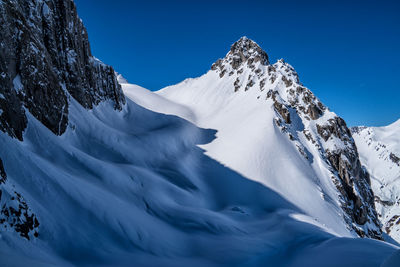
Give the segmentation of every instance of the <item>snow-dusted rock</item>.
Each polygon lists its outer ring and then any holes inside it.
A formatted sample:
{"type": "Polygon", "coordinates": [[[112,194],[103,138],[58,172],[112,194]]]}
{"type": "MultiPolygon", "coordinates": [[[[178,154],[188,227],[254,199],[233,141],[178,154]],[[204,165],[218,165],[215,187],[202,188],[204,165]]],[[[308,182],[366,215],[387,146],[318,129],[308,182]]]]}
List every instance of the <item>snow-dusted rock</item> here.
{"type": "MultiPolygon", "coordinates": [[[[297,193],[286,190],[288,184],[303,171],[293,172],[288,180],[283,179],[289,175],[284,171],[275,171],[273,176],[268,168],[271,164],[263,153],[277,155],[273,161],[284,162],[288,155],[277,153],[289,141],[288,146],[295,148],[297,155],[302,157],[312,174],[306,174],[320,181],[313,185],[321,188],[320,194],[329,196],[330,201],[340,203],[342,216],[348,228],[360,235],[381,239],[380,223],[377,217],[368,174],[361,166],[358,153],[350,131],[343,120],[331,111],[308,89],[300,83],[298,75],[294,68],[283,60],[270,64],[266,53],[252,40],[244,37],[234,43],[225,57],[214,63],[208,73],[196,79],[189,79],[177,85],[164,88],[158,93],[169,100],[192,109],[196,118],[195,123],[202,127],[217,129],[221,137],[212,143],[207,151],[211,156],[249,177],[268,185],[274,184],[278,180],[285,180],[287,183],[273,189],[291,198],[297,193]],[[282,138],[284,135],[288,141],[280,141],[272,147],[258,152],[256,146],[263,147],[261,143],[282,138]],[[265,166],[257,171],[249,170],[258,168],[242,162],[262,161],[265,166]],[[279,129],[279,138],[275,136],[274,128],[279,129]],[[250,141],[242,141],[247,134],[250,141]],[[230,149],[234,145],[241,149],[230,149]],[[239,131],[244,136],[236,136],[239,131]],[[248,150],[248,154],[242,154],[244,150],[248,150]],[[259,135],[252,138],[253,132],[259,135]],[[317,184],[325,184],[326,188],[317,184]],[[252,120],[255,122],[245,123],[252,120]]],[[[284,168],[291,169],[297,162],[288,160],[284,168]]],[[[297,204],[300,199],[292,201],[297,204]]],[[[319,218],[326,216],[320,213],[319,218]]],[[[313,206],[305,206],[305,210],[313,206]]]]}
{"type": "Polygon", "coordinates": [[[378,214],[383,226],[383,230],[399,243],[400,241],[400,151],[400,119],[389,126],[383,127],[356,127],[352,128],[353,136],[356,142],[360,156],[361,161],[371,175],[371,182],[375,197],[375,203],[378,214]]]}
{"type": "Polygon", "coordinates": [[[0,8],[0,92],[3,97],[0,101],[0,107],[2,111],[0,115],[0,130],[21,140],[23,131],[27,123],[23,106],[54,133],[59,135],[65,132],[68,121],[69,103],[68,99],[70,95],[86,108],[92,108],[101,101],[112,100],[116,109],[121,109],[125,101],[120,86],[117,81],[113,68],[102,63],[92,56],[86,30],[76,12],[75,4],[70,0],[37,0],[33,1],[23,0],[2,0],[0,8]]]}

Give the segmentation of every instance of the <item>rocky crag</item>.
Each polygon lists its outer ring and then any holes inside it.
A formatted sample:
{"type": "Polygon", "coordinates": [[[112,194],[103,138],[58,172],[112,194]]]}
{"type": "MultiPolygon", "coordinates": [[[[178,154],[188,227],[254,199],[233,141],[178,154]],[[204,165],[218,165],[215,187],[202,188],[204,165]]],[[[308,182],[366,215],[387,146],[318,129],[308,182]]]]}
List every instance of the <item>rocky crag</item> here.
{"type": "Polygon", "coordinates": [[[68,122],[68,98],[72,97],[86,108],[90,109],[101,101],[112,100],[116,109],[121,109],[125,101],[124,96],[118,83],[113,68],[104,64],[92,56],[86,30],[81,20],[77,14],[75,5],[72,0],[39,0],[33,1],[1,0],[0,5],[0,124],[0,129],[19,140],[23,140],[23,132],[27,125],[25,110],[28,111],[54,133],[60,135],[65,132],[68,122]]]}
{"type": "MultiPolygon", "coordinates": [[[[104,64],[92,56],[86,30],[81,20],[78,16],[74,2],[70,0],[0,0],[0,130],[17,139],[23,141],[23,133],[28,123],[26,112],[30,113],[56,135],[62,135],[66,130],[68,124],[69,102],[72,97],[84,107],[90,109],[102,101],[112,101],[115,109],[120,111],[125,103],[125,99],[113,68],[104,64]]],[[[4,230],[14,230],[27,239],[38,236],[38,230],[39,222],[22,196],[7,178],[6,167],[0,159],[0,228],[4,230]]]]}

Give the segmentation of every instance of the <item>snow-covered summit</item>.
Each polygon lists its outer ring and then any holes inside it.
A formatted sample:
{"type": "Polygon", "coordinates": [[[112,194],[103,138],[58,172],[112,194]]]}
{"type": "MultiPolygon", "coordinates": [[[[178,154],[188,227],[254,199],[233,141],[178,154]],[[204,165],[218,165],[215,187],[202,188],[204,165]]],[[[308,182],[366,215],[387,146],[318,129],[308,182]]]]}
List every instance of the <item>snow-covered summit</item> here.
{"type": "Polygon", "coordinates": [[[371,182],[375,197],[376,208],[380,219],[383,225],[383,230],[398,242],[400,242],[400,151],[400,120],[397,121],[387,126],[381,127],[355,127],[352,129],[353,135],[357,145],[361,161],[371,175],[371,182]]]}
{"type": "Polygon", "coordinates": [[[282,59],[273,64],[269,64],[267,54],[254,42],[247,38],[240,38],[231,48],[225,57],[214,63],[209,72],[199,78],[186,80],[179,84],[162,89],[157,93],[170,101],[191,109],[193,116],[165,109],[165,113],[174,114],[190,120],[200,126],[218,130],[217,139],[205,147],[207,154],[237,171],[274,189],[328,225],[325,212],[319,214],[318,210],[331,210],[336,214],[340,213],[347,228],[361,236],[380,237],[380,225],[375,211],[373,194],[370,187],[368,173],[362,168],[354,141],[345,121],[332,112],[307,88],[300,83],[298,75],[292,66],[282,59]],[[309,193],[299,195],[297,191],[293,191],[287,184],[297,184],[308,185],[304,191],[309,193]],[[334,208],[324,207],[326,203],[333,203],[334,208]],[[283,168],[270,166],[282,166],[282,162],[287,162],[283,168]]]}
{"type": "Polygon", "coordinates": [[[244,65],[242,64],[247,64],[250,68],[254,68],[257,63],[264,65],[269,65],[268,54],[255,42],[251,40],[246,37],[242,37],[236,42],[231,46],[230,50],[225,57],[225,58],[217,60],[211,67],[212,70],[218,70],[221,78],[227,73],[231,75],[236,72],[244,65]]]}

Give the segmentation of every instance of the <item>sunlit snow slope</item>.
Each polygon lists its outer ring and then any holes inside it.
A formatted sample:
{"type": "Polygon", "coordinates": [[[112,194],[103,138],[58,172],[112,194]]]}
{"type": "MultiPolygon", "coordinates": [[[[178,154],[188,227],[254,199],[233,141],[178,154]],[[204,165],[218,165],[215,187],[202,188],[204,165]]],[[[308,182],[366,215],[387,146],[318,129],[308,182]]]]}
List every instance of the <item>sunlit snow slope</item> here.
{"type": "Polygon", "coordinates": [[[375,201],[377,210],[379,217],[383,224],[383,230],[400,243],[400,119],[387,127],[356,127],[352,129],[354,138],[356,142],[360,156],[361,161],[367,168],[371,176],[373,190],[375,194],[375,201]]]}
{"type": "MultiPolygon", "coordinates": [[[[298,81],[297,75],[287,63],[280,61],[272,65],[262,66],[259,61],[255,68],[247,64],[248,57],[236,73],[212,70],[197,79],[188,79],[177,85],[169,87],[155,93],[136,85],[130,84],[120,76],[120,82],[126,96],[147,109],[166,114],[173,114],[185,119],[202,128],[216,130],[216,138],[198,146],[205,150],[206,155],[253,185],[261,186],[268,191],[269,196],[255,195],[252,189],[247,190],[225,175],[208,177],[206,183],[223,180],[224,185],[219,192],[213,184],[211,186],[221,202],[231,190],[237,196],[252,202],[253,207],[229,205],[231,211],[238,214],[234,217],[254,230],[244,232],[243,238],[250,242],[254,233],[268,244],[263,253],[254,255],[245,263],[257,266],[262,263],[293,266],[373,266],[380,255],[379,247],[364,250],[372,240],[353,238],[358,235],[379,237],[380,231],[373,205],[365,199],[363,193],[355,192],[364,203],[361,205],[370,205],[364,224],[358,224],[354,214],[346,205],[352,200],[358,200],[341,187],[340,175],[349,175],[340,165],[343,160],[344,167],[353,153],[357,156],[356,165],[360,166],[357,151],[349,131],[337,117],[319,102],[308,89],[304,88],[298,81]],[[274,204],[277,196],[288,204],[294,206],[284,208],[273,205],[264,210],[267,214],[248,212],[254,208],[262,204],[265,197],[274,204]],[[329,159],[335,152],[340,154],[338,171],[329,159]],[[257,217],[270,218],[279,213],[279,219],[271,223],[261,222],[257,217]],[[300,247],[307,247],[291,255],[288,261],[279,258],[291,251],[296,251],[300,247]],[[336,236],[333,240],[317,241],[320,235],[336,236]],[[297,226],[305,227],[315,233],[298,233],[297,226]],[[288,220],[297,225],[293,228],[281,227],[288,220]],[[356,256],[362,246],[365,254],[356,256]],[[276,254],[275,248],[286,252],[276,254]],[[265,229],[265,236],[258,229],[265,229]]],[[[367,190],[368,196],[372,196],[369,185],[358,184],[353,180],[353,190],[367,190]]],[[[394,266],[399,256],[395,255],[386,261],[385,266],[394,266]]],[[[361,167],[356,171],[366,173],[361,167]]]]}
{"type": "MultiPolygon", "coordinates": [[[[162,102],[142,103],[148,108],[170,114],[175,114],[192,122],[201,127],[217,129],[217,137],[214,141],[203,146],[209,156],[243,175],[274,190],[299,207],[306,213],[333,232],[341,235],[380,236],[380,225],[376,217],[372,192],[369,183],[368,175],[360,164],[356,147],[345,122],[321,103],[310,91],[301,84],[297,74],[291,66],[282,60],[270,65],[268,56],[256,43],[244,37],[234,44],[226,57],[216,62],[208,73],[196,79],[188,79],[179,84],[162,89],[157,94],[165,98],[162,102]],[[170,102],[176,103],[175,107],[171,106],[170,102]]],[[[123,85],[125,93],[134,100],[147,98],[130,93],[128,87],[123,85]]],[[[135,91],[144,90],[137,87],[135,91]]]]}

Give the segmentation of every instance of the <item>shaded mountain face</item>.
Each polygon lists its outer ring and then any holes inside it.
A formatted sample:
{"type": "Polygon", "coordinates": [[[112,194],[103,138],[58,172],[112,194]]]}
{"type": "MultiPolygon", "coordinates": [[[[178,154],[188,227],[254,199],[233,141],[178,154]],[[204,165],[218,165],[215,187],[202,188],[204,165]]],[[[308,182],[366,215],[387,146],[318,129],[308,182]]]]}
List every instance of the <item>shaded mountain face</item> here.
{"type": "MultiPolygon", "coordinates": [[[[104,64],[92,56],[86,30],[78,16],[73,1],[63,0],[30,1],[26,0],[0,0],[0,130],[17,139],[23,141],[23,133],[28,123],[26,110],[56,135],[61,135],[66,131],[68,123],[69,106],[71,97],[77,101],[86,109],[91,109],[102,101],[111,100],[115,109],[120,111],[126,100],[117,81],[113,68],[104,64]]],[[[12,180],[7,179],[7,168],[0,158],[0,229],[13,229],[26,239],[37,237],[39,222],[20,192],[15,187],[12,180]]],[[[6,146],[2,148],[6,154],[10,148],[6,146]]]]}
{"type": "Polygon", "coordinates": [[[0,129],[11,136],[22,140],[22,134],[27,124],[25,108],[37,119],[54,133],[60,135],[65,132],[68,123],[69,97],[71,96],[84,107],[90,109],[102,101],[109,100],[113,102],[115,108],[120,110],[125,102],[120,86],[117,81],[113,68],[102,63],[92,56],[86,30],[77,14],[75,5],[72,0],[39,0],[35,1],[21,0],[1,0],[0,5],[0,129]]]}
{"type": "Polygon", "coordinates": [[[378,214],[383,226],[383,230],[394,239],[400,243],[400,151],[400,119],[396,122],[386,127],[355,127],[351,129],[360,154],[361,161],[371,175],[371,182],[375,197],[375,203],[378,214]]]}
{"type": "Polygon", "coordinates": [[[34,238],[38,237],[38,232],[39,222],[36,216],[32,211],[20,193],[18,193],[13,185],[8,181],[6,172],[4,168],[2,160],[0,158],[0,231],[8,231],[12,229],[22,237],[28,239],[34,238]]]}
{"type": "MultiPolygon", "coordinates": [[[[343,212],[343,216],[349,228],[356,232],[360,236],[366,236],[381,239],[380,223],[375,210],[374,196],[370,186],[370,180],[368,172],[361,166],[358,152],[350,131],[344,120],[332,112],[308,89],[300,83],[298,75],[292,66],[282,60],[273,64],[269,63],[267,54],[253,41],[244,37],[233,44],[226,57],[215,62],[212,66],[210,72],[199,78],[187,80],[180,84],[162,89],[159,94],[170,100],[199,111],[196,117],[202,127],[218,128],[226,120],[238,125],[241,118],[248,121],[250,117],[255,117],[255,112],[262,113],[270,107],[274,110],[273,125],[265,125],[265,127],[276,127],[292,144],[317,173],[323,169],[329,171],[324,174],[319,174],[315,176],[328,175],[336,190],[337,194],[330,197],[339,201],[343,212]],[[224,117],[219,124],[210,124],[205,120],[212,121],[217,116],[224,117]],[[247,106],[251,106],[251,112],[242,118],[240,114],[233,115],[236,111],[246,113],[247,106]],[[321,168],[314,166],[316,161],[323,161],[326,165],[321,168]],[[226,107],[235,101],[244,103],[236,103],[237,108],[233,107],[231,111],[226,107]],[[205,110],[213,111],[203,116],[205,110]],[[224,114],[218,115],[219,110],[223,110],[224,114]],[[206,118],[202,123],[201,116],[206,118]],[[261,104],[259,110],[254,109],[261,104]],[[239,100],[241,98],[254,100],[239,100]],[[219,99],[214,95],[221,95],[219,99]],[[236,119],[231,120],[235,115],[236,119]]],[[[225,156],[215,158],[224,162],[225,156]]],[[[272,150],[265,153],[274,153],[272,150]]],[[[260,155],[256,160],[264,156],[260,155]]]]}

